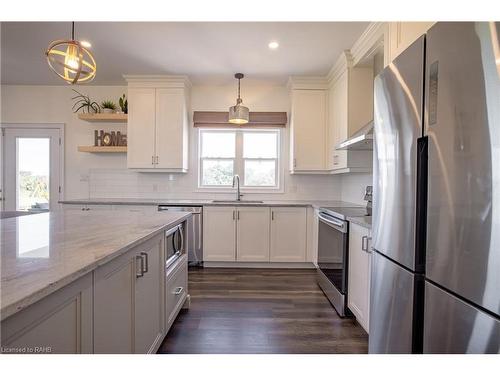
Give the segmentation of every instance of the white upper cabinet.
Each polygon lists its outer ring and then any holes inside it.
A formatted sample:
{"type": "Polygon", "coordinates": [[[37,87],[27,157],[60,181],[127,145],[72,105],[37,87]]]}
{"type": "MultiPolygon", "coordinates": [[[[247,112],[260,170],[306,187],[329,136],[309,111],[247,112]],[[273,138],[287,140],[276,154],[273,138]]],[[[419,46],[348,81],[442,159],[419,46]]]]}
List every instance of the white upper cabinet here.
{"type": "Polygon", "coordinates": [[[336,150],[336,146],[344,141],[369,122],[373,120],[373,66],[353,67],[351,55],[346,50],[339,59],[329,75],[328,102],[327,152],[326,168],[334,173],[359,172],[367,172],[371,170],[372,160],[372,151],[356,151],[336,150]]]}
{"type": "Polygon", "coordinates": [[[189,130],[187,100],[184,89],[177,89],[156,89],[156,122],[157,126],[156,131],[156,139],[155,148],[157,157],[156,164],[156,168],[161,168],[185,171],[188,169],[188,136],[189,130]]]}
{"type": "Polygon", "coordinates": [[[430,27],[436,23],[434,22],[389,22],[388,28],[389,50],[390,55],[388,61],[390,62],[422,35],[425,34],[430,27]]]}
{"type": "Polygon", "coordinates": [[[155,89],[149,88],[128,88],[128,99],[129,104],[127,132],[127,168],[154,168],[155,130],[155,89]]]}
{"type": "Polygon", "coordinates": [[[188,166],[188,145],[189,123],[188,116],[190,83],[186,76],[125,76],[128,82],[128,94],[129,108],[127,132],[127,167],[145,171],[180,172],[187,172],[188,166]]]}
{"type": "Polygon", "coordinates": [[[291,78],[289,83],[291,99],[290,132],[290,169],[291,173],[326,173],[326,136],[328,95],[326,83],[312,80],[312,82],[305,79],[291,78]]]}

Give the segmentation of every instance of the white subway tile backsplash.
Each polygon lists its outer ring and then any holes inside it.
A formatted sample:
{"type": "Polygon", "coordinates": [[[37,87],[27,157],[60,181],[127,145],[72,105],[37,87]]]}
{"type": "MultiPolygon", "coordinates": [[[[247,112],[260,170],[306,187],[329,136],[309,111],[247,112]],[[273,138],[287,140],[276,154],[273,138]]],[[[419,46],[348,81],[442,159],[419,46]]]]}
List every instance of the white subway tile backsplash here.
{"type": "MultiPolygon", "coordinates": [[[[213,192],[203,192],[197,191],[197,185],[196,176],[190,175],[176,175],[172,181],[167,173],[140,173],[123,169],[89,169],[89,198],[161,198],[180,199],[184,198],[213,199],[231,198],[234,194],[230,193],[225,194],[213,192]]],[[[284,192],[280,193],[246,193],[247,198],[254,196],[260,199],[284,200],[291,199],[313,199],[336,200],[341,199],[341,180],[339,176],[307,176],[285,175],[284,192]]]]}

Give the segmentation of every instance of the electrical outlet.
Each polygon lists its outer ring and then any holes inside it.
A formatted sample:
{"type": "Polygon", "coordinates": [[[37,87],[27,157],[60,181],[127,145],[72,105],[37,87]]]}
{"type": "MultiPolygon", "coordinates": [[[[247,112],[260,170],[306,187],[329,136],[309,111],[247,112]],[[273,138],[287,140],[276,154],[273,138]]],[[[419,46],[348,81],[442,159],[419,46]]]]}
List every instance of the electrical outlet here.
{"type": "Polygon", "coordinates": [[[88,182],[89,180],[89,175],[85,174],[81,174],[83,175],[80,175],[80,182],[88,182]]]}

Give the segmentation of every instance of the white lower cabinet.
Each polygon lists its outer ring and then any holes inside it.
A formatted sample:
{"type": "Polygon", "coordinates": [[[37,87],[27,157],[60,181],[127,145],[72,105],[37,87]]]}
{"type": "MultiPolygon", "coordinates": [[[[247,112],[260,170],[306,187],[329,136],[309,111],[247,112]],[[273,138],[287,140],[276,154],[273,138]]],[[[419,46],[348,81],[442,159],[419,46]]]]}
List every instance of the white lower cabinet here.
{"type": "Polygon", "coordinates": [[[163,239],[155,239],[141,249],[139,253],[135,257],[141,257],[145,261],[143,276],[140,277],[136,276],[135,293],[135,338],[134,343],[135,349],[135,353],[155,353],[157,348],[161,343],[163,337],[164,327],[165,305],[164,288],[165,266],[163,246],[164,242],[163,239]]]}
{"type": "Polygon", "coordinates": [[[187,255],[184,255],[167,270],[166,281],[166,331],[167,333],[183,305],[187,297],[188,285],[188,264],[187,255]]]}
{"type": "Polygon", "coordinates": [[[271,207],[271,219],[270,262],[306,262],[306,244],[307,222],[307,209],[303,207],[271,207]]]}
{"type": "Polygon", "coordinates": [[[2,321],[1,326],[1,345],[3,353],[40,353],[44,354],[51,353],[92,353],[93,334],[92,319],[92,276],[90,273],[23,310],[2,321]]]}
{"type": "Polygon", "coordinates": [[[270,245],[269,241],[270,231],[270,211],[269,207],[239,207],[236,214],[237,218],[237,233],[236,260],[243,262],[268,262],[270,259],[270,245]]]}
{"type": "Polygon", "coordinates": [[[125,205],[119,204],[121,205],[113,205],[112,208],[115,211],[130,212],[149,213],[153,213],[158,212],[158,206],[156,205],[125,205]]]}
{"type": "Polygon", "coordinates": [[[236,261],[236,240],[235,236],[236,226],[236,212],[235,207],[221,206],[219,207],[204,207],[203,212],[203,249],[204,253],[203,257],[204,261],[236,261]]]}
{"type": "Polygon", "coordinates": [[[164,300],[163,277],[164,273],[163,240],[163,235],[159,235],[140,246],[97,269],[94,278],[94,353],[149,353],[155,350],[163,336],[164,326],[164,300]]]}
{"type": "Polygon", "coordinates": [[[369,333],[369,312],[370,290],[371,260],[369,237],[370,233],[368,229],[354,223],[350,223],[349,236],[348,273],[348,306],[355,316],[357,320],[367,333],[369,333]]]}
{"type": "Polygon", "coordinates": [[[307,229],[307,209],[303,207],[263,207],[235,206],[210,206],[204,208],[203,225],[204,261],[233,262],[305,262],[307,249],[306,235],[307,229]]]}
{"type": "Polygon", "coordinates": [[[62,206],[64,210],[70,210],[89,211],[95,211],[110,210],[114,209],[112,205],[100,204],[63,204],[63,206],[62,206]]]}

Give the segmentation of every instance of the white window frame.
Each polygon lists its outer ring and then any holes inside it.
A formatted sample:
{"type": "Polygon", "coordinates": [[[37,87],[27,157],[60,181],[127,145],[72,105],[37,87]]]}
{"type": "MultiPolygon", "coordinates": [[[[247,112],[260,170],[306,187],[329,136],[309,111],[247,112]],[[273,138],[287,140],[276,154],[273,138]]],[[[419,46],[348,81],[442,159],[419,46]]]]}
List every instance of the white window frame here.
{"type": "Polygon", "coordinates": [[[217,186],[219,185],[202,185],[203,160],[234,160],[234,173],[240,176],[242,192],[259,193],[270,193],[274,192],[279,193],[283,193],[283,181],[282,158],[283,131],[281,128],[259,129],[237,129],[233,128],[229,129],[206,129],[200,128],[198,132],[198,190],[203,191],[208,191],[224,193],[231,192],[234,190],[231,185],[217,186]],[[277,134],[276,140],[277,144],[277,158],[243,158],[243,134],[248,132],[259,133],[273,133],[277,134]],[[202,158],[202,132],[235,133],[235,158],[202,158]],[[275,172],[276,186],[245,186],[244,165],[245,160],[275,160],[276,166],[275,172]]]}

